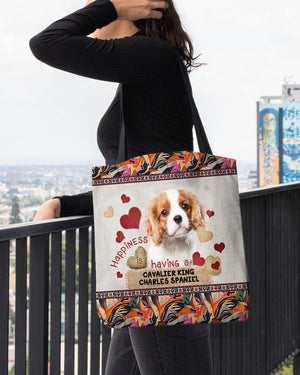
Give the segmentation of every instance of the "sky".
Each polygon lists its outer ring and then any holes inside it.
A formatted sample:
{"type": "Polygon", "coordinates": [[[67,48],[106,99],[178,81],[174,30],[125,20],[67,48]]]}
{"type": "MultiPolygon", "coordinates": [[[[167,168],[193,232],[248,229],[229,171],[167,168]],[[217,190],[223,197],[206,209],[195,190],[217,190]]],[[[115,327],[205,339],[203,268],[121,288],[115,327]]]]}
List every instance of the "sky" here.
{"type": "MultiPolygon", "coordinates": [[[[195,100],[214,154],[231,157],[246,163],[256,163],[256,103],[263,95],[281,95],[281,85],[287,80],[291,83],[300,83],[300,31],[299,24],[300,4],[298,0],[283,1],[279,0],[221,0],[202,1],[196,0],[173,0],[185,29],[191,37],[196,54],[201,54],[199,61],[208,64],[195,69],[190,76],[195,100]]],[[[38,0],[12,0],[1,5],[0,20],[0,165],[40,163],[55,164],[102,164],[104,160],[97,147],[96,134],[98,123],[114,96],[116,84],[81,77],[52,68],[35,59],[28,46],[29,39],[56,20],[84,6],[85,2],[77,0],[38,0]]]]}

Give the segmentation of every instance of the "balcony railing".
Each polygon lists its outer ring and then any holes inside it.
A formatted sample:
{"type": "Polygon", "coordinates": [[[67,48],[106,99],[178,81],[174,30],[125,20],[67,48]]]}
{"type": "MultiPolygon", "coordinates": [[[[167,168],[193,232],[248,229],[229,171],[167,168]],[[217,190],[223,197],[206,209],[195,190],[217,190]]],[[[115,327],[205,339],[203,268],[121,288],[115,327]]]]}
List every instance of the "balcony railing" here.
{"type": "MultiPolygon", "coordinates": [[[[33,223],[19,224],[0,228],[0,363],[1,375],[8,375],[8,358],[14,356],[14,373],[20,375],[63,374],[67,375],[104,374],[105,365],[110,341],[110,330],[101,325],[97,316],[95,301],[95,262],[93,240],[93,217],[72,217],[33,223]],[[14,248],[16,253],[15,266],[16,270],[14,340],[13,353],[9,352],[10,344],[9,322],[10,286],[10,268],[15,267],[9,253],[14,248]]],[[[300,340],[300,257],[299,240],[300,182],[255,190],[240,194],[246,253],[250,282],[251,304],[249,318],[247,322],[215,325],[211,326],[211,337],[215,375],[255,375],[274,374],[290,358],[294,357],[294,374],[300,374],[299,358],[300,340]]]]}

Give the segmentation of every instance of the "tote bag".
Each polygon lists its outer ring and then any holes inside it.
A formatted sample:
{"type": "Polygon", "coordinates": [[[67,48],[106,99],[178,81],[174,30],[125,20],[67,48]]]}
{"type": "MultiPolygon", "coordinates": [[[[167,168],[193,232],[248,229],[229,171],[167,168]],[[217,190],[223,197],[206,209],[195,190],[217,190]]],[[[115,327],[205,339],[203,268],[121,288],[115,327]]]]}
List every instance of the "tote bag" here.
{"type": "MultiPolygon", "coordinates": [[[[195,129],[200,150],[206,152],[185,151],[163,152],[144,155],[126,160],[125,128],[124,114],[122,118],[118,160],[125,160],[114,165],[99,166],[93,167],[93,195],[96,257],[96,288],[97,310],[105,325],[115,328],[210,323],[224,323],[232,321],[243,321],[248,318],[249,300],[249,287],[242,232],[236,165],[235,159],[212,155],[192,94],[191,86],[181,57],[179,62],[192,110],[195,129]]],[[[121,110],[123,115],[122,97],[121,91],[121,110]]]]}

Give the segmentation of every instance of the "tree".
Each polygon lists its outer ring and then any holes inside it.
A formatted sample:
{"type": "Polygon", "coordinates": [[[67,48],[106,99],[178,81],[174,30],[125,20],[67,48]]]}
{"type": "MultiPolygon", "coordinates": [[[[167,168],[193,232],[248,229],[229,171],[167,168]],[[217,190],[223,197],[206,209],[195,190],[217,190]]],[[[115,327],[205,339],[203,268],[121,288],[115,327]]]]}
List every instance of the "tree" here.
{"type": "Polygon", "coordinates": [[[9,222],[10,224],[14,224],[22,222],[20,215],[20,201],[18,197],[16,196],[14,196],[12,200],[12,204],[11,205],[12,209],[11,210],[9,222]]]}
{"type": "Polygon", "coordinates": [[[14,194],[18,194],[19,192],[18,188],[10,188],[7,193],[8,195],[12,196],[14,194]]]}

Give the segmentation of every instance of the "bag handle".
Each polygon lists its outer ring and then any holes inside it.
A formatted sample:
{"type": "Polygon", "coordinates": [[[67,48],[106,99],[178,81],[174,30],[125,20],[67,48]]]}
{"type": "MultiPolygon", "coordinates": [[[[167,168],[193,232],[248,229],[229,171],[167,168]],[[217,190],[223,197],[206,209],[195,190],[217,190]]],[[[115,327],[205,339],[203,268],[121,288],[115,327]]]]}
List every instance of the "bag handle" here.
{"type": "MultiPolygon", "coordinates": [[[[207,138],[204,128],[193,97],[191,84],[188,75],[187,71],[182,59],[178,54],[179,58],[179,62],[180,68],[185,84],[191,108],[192,113],[193,123],[195,130],[198,144],[200,152],[212,154],[212,151],[207,138]]],[[[119,139],[118,158],[118,162],[128,160],[127,153],[125,134],[125,123],[124,119],[123,98],[123,92],[122,85],[121,83],[119,88],[120,92],[120,102],[121,124],[120,135],[119,139]]]]}
{"type": "Polygon", "coordinates": [[[193,97],[191,84],[188,75],[186,68],[180,55],[179,57],[180,61],[179,66],[180,64],[180,69],[185,83],[191,107],[193,119],[193,123],[195,130],[198,144],[200,152],[206,153],[209,154],[213,154],[208,140],[205,132],[204,127],[202,122],[198,111],[193,97]]]}

